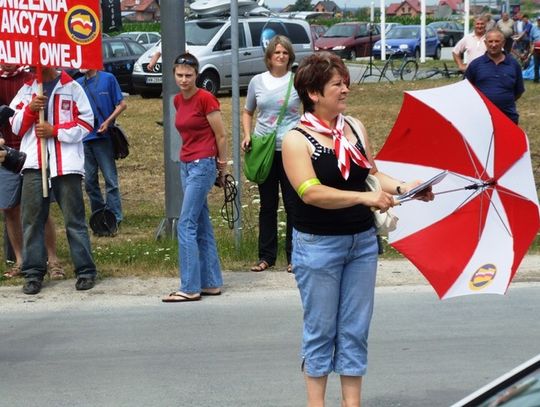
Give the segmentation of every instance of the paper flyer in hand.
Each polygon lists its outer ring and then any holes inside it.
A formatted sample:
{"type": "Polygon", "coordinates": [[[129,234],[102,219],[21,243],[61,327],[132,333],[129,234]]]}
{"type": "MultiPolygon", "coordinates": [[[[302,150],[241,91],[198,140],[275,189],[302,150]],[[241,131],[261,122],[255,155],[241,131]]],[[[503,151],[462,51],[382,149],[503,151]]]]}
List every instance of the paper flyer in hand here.
{"type": "Polygon", "coordinates": [[[411,199],[417,194],[421,192],[427,188],[440,182],[448,173],[447,169],[412,189],[407,192],[396,197],[397,200],[401,201],[411,199]]]}

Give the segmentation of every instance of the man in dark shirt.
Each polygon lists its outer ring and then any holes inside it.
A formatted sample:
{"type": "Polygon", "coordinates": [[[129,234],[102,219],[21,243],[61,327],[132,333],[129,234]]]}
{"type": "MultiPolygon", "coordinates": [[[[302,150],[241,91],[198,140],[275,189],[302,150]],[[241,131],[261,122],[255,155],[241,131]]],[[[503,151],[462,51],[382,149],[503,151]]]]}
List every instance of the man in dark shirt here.
{"type": "Polygon", "coordinates": [[[466,78],[490,100],[494,104],[515,123],[518,123],[519,115],[516,108],[516,102],[525,91],[524,86],[521,68],[517,61],[503,52],[504,41],[504,34],[500,31],[495,29],[487,32],[485,40],[487,50],[484,55],[472,61],[469,65],[465,73],[466,78]]]}

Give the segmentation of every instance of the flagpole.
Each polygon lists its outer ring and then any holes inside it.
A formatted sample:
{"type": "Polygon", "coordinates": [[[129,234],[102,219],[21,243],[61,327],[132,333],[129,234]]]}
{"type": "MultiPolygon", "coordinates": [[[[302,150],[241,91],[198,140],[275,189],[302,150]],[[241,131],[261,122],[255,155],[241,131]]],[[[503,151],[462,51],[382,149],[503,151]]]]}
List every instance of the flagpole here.
{"type": "MultiPolygon", "coordinates": [[[[41,171],[42,179],[42,187],[43,197],[46,198],[48,197],[48,189],[47,170],[48,166],[47,159],[47,138],[40,138],[41,171]]],[[[42,67],[39,61],[36,70],[38,86],[38,96],[43,96],[43,88],[42,71],[42,67]]],[[[44,109],[39,109],[39,122],[40,124],[44,123],[45,119],[45,114],[44,109]]]]}

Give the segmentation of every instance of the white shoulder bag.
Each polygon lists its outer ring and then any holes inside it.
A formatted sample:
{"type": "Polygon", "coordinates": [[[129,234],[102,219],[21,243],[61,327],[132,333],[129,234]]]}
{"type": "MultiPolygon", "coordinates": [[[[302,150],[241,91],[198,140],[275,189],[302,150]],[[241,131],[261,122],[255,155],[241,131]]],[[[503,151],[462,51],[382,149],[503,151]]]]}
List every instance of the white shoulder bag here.
{"type": "MultiPolygon", "coordinates": [[[[390,208],[383,213],[378,209],[373,211],[375,226],[377,230],[377,234],[387,236],[389,232],[394,231],[397,227],[397,223],[399,219],[390,208]]],[[[346,122],[350,125],[358,136],[365,150],[366,146],[364,139],[364,135],[354,118],[350,116],[345,117],[346,122]]],[[[379,180],[374,175],[368,174],[366,181],[367,189],[371,191],[378,191],[382,190],[379,180]]]]}

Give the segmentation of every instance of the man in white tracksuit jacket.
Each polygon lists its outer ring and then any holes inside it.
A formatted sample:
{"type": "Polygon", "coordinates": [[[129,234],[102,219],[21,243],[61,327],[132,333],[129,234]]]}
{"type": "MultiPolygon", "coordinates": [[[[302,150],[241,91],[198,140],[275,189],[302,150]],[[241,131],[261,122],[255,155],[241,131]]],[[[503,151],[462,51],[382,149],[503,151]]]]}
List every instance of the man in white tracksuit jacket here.
{"type": "Polygon", "coordinates": [[[84,150],[82,140],[93,128],[94,117],[90,103],[82,87],[65,72],[59,72],[54,68],[43,68],[43,96],[38,96],[38,85],[36,80],[25,84],[12,101],[10,107],[16,111],[11,120],[12,132],[22,138],[20,149],[28,155],[22,171],[23,179],[21,203],[23,231],[23,259],[22,272],[25,278],[23,292],[31,295],[39,293],[47,268],[47,259],[44,240],[44,226],[48,216],[50,203],[49,198],[43,198],[41,175],[41,139],[45,139],[49,166],[49,187],[62,210],[72,260],[77,278],[76,290],[87,290],[94,287],[96,274],[85,217],[84,203],[81,183],[84,175],[84,150]],[[39,110],[45,111],[45,123],[39,124],[39,110]]]}

